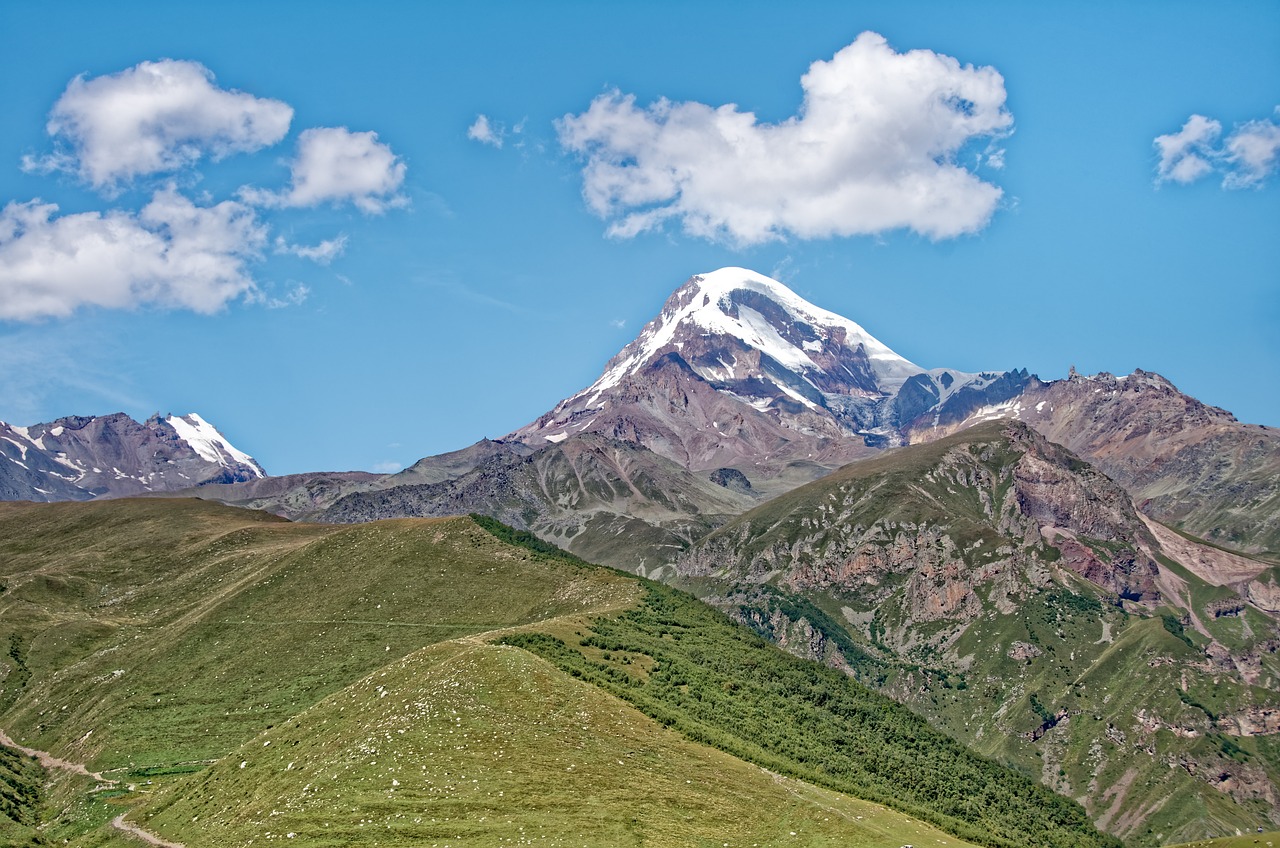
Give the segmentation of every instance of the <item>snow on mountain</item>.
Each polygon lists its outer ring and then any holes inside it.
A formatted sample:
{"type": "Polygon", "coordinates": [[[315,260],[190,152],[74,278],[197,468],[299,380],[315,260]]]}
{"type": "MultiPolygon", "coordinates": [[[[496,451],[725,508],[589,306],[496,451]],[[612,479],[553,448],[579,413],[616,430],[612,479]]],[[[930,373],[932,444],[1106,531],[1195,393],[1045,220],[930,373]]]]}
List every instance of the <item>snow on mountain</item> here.
{"type": "MultiPolygon", "coordinates": [[[[796,374],[825,370],[820,354],[833,344],[864,351],[881,389],[893,389],[923,369],[900,356],[854,322],[805,301],[780,282],[744,268],[728,267],[702,275],[695,275],[670,298],[660,314],[643,329],[640,335],[610,362],[600,380],[581,393],[591,402],[628,375],[635,374],[669,346],[683,347],[682,335],[699,334],[734,338],[796,374]],[[775,307],[767,317],[758,307],[763,302],[775,307]],[[794,328],[805,328],[806,332],[795,333],[794,328]]],[[[715,380],[738,378],[738,361],[693,367],[704,378],[715,380]]]]}
{"type": "Polygon", "coordinates": [[[188,445],[207,461],[228,467],[238,463],[247,466],[257,473],[252,476],[261,477],[266,475],[253,457],[236,448],[212,425],[195,413],[191,413],[185,416],[168,415],[165,420],[188,445]]]}

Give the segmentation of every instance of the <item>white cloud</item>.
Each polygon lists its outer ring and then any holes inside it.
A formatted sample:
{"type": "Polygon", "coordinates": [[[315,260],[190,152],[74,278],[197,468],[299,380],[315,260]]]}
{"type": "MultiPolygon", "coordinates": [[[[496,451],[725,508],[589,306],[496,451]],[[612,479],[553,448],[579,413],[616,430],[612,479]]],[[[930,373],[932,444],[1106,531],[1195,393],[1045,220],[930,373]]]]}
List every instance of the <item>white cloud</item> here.
{"type": "Polygon", "coordinates": [[[111,192],[137,177],[174,171],[193,164],[206,155],[217,159],[233,153],[254,151],[278,143],[287,132],[294,112],[286,103],[216,87],[213,74],[199,62],[167,60],[143,63],[119,73],[87,79],[83,76],[74,78],[54,106],[47,124],[48,133],[68,147],[44,157],[23,159],[25,170],[73,170],[94,188],[111,192]]]}
{"type": "Polygon", "coordinates": [[[252,302],[261,304],[270,309],[278,309],[299,306],[305,302],[310,294],[310,288],[304,284],[295,283],[286,291],[282,297],[262,293],[256,290],[248,294],[246,299],[252,302]]]}
{"type": "MultiPolygon", "coordinates": [[[[468,138],[500,149],[503,145],[505,134],[501,127],[494,127],[486,115],[480,114],[468,129],[467,134],[468,138]]],[[[520,132],[524,126],[520,125],[515,131],[520,132]]]]}
{"type": "Polygon", "coordinates": [[[400,471],[403,467],[402,463],[391,461],[381,461],[373,464],[372,471],[381,474],[392,474],[400,471]]]}
{"type": "Polygon", "coordinates": [[[1153,143],[1159,152],[1156,183],[1169,182],[1188,184],[1216,172],[1222,173],[1222,187],[1229,189],[1259,187],[1276,169],[1280,151],[1280,126],[1270,120],[1253,120],[1237,126],[1220,144],[1222,125],[1219,121],[1194,113],[1177,133],[1157,136],[1153,143]]]}
{"type": "Polygon", "coordinates": [[[1160,160],[1157,166],[1157,181],[1170,181],[1184,184],[1192,182],[1211,172],[1213,167],[1208,160],[1214,156],[1213,148],[1221,134],[1221,123],[1194,113],[1177,133],[1158,136],[1153,142],[1160,154],[1160,160]]]}
{"type": "Polygon", "coordinates": [[[307,207],[321,204],[350,202],[366,213],[379,214],[390,208],[407,205],[407,198],[397,193],[404,180],[406,166],[388,145],[378,141],[376,132],[352,132],[345,127],[308,129],[299,135],[297,155],[291,164],[291,187],[283,192],[273,192],[247,187],[241,190],[241,197],[247,202],[267,206],[307,207]]]}
{"type": "Polygon", "coordinates": [[[609,234],[628,238],[675,218],[691,236],[749,244],[787,237],[813,238],[873,234],[904,227],[938,240],[978,231],[987,224],[1003,192],[956,163],[957,154],[975,139],[1004,136],[1012,126],[1003,79],[994,68],[960,64],[955,58],[924,50],[896,53],[880,35],[866,31],[829,61],[814,62],[801,80],[804,96],[799,115],[771,125],[731,104],[718,107],[663,99],[639,109],[633,96],[614,91],[596,98],[584,113],[564,116],[557,124],[562,147],[585,156],[584,196],[591,210],[610,221],[609,234]]]}
{"type": "Polygon", "coordinates": [[[65,316],[82,306],[125,308],[148,304],[212,313],[239,296],[253,293],[256,285],[246,269],[247,262],[258,257],[266,239],[266,228],[259,223],[252,209],[231,200],[201,208],[170,188],[155,192],[150,202],[136,215],[127,211],[87,212],[56,217],[57,205],[39,202],[10,203],[0,211],[0,319],[21,320],[65,316]]]}
{"type": "Polygon", "coordinates": [[[1252,187],[1260,184],[1276,170],[1278,157],[1280,153],[1280,125],[1268,120],[1255,120],[1238,127],[1226,141],[1226,161],[1235,169],[1224,177],[1224,187],[1233,188],[1252,187]]]}
{"type": "Polygon", "coordinates": [[[333,239],[324,240],[315,245],[300,245],[288,243],[283,237],[278,236],[275,241],[275,252],[279,254],[286,254],[313,261],[323,265],[327,265],[344,251],[348,240],[346,235],[342,234],[333,239]]]}

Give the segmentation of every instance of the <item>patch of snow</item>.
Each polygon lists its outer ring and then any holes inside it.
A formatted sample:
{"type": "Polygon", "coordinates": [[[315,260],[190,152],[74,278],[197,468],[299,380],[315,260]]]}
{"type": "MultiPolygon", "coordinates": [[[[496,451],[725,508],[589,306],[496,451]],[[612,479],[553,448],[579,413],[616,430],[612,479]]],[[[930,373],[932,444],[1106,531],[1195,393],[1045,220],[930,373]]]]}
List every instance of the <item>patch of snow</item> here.
{"type": "Polygon", "coordinates": [[[1011,399],[1000,403],[983,407],[971,414],[965,423],[966,426],[986,421],[1007,418],[1020,419],[1023,407],[1020,401],[1016,399],[1011,399]]]}
{"type": "Polygon", "coordinates": [[[568,438],[568,433],[563,431],[559,433],[545,436],[547,441],[558,444],[568,438]]]}
{"type": "MultiPolygon", "coordinates": [[[[28,448],[27,446],[16,440],[6,436],[4,439],[12,444],[20,450],[22,459],[25,460],[28,448]]],[[[13,428],[15,431],[19,428],[13,428]]]]}
{"type": "Polygon", "coordinates": [[[57,426],[49,430],[49,435],[56,437],[60,437],[63,433],[65,429],[61,426],[57,426]]]}
{"type": "Polygon", "coordinates": [[[1037,403],[1035,408],[1037,412],[1042,412],[1044,408],[1048,401],[1042,401],[1037,403]]]}
{"type": "Polygon", "coordinates": [[[12,431],[28,441],[42,451],[46,449],[42,442],[43,436],[33,439],[30,435],[30,427],[16,426],[9,427],[12,431]]]}
{"type": "Polygon", "coordinates": [[[262,477],[264,473],[252,457],[231,445],[220,432],[196,413],[191,413],[184,416],[169,415],[165,420],[175,431],[180,438],[205,460],[227,467],[235,463],[249,467],[255,476],[262,477]]]}

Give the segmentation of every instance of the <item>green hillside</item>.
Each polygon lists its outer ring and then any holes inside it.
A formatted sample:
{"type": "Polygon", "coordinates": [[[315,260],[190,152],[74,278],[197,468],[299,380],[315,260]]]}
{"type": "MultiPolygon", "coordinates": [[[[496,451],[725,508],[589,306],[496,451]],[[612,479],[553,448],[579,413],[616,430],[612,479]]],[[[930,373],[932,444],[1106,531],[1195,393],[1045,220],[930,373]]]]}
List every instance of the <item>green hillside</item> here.
{"type": "Polygon", "coordinates": [[[564,558],[537,541],[466,518],[395,520],[357,526],[294,525],[265,515],[195,501],[145,500],[73,504],[0,504],[0,639],[10,647],[0,680],[0,726],[21,743],[102,772],[101,781],[52,768],[40,795],[24,802],[48,842],[87,847],[137,844],[110,824],[121,812],[160,837],[191,846],[257,844],[269,834],[299,845],[381,844],[796,845],[963,845],[955,833],[976,833],[986,844],[1104,845],[1076,806],[974,756],[848,678],[790,658],[687,596],[651,587],[627,575],[564,558]],[[594,646],[589,640],[640,636],[656,617],[671,620],[620,655],[594,646]],[[952,784],[951,796],[913,778],[899,798],[884,767],[952,784]],[[711,692],[714,683],[717,717],[694,706],[711,692]],[[578,665],[547,653],[545,644],[562,645],[578,665]],[[650,683],[619,688],[616,673],[650,683]],[[695,680],[690,663],[717,670],[695,680]],[[961,798],[973,784],[985,787],[980,796],[961,798]],[[725,723],[740,721],[738,743],[725,723]],[[553,662],[511,645],[524,644],[553,662]]]}

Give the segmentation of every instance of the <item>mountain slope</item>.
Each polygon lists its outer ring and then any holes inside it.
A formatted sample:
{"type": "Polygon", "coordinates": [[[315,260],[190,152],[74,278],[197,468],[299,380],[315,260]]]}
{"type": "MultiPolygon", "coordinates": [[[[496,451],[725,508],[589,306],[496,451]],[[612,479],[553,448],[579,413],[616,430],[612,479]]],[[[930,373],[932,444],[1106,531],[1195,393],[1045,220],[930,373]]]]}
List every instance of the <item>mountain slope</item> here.
{"type": "MultiPolygon", "coordinates": [[[[531,452],[520,444],[488,443],[499,447],[463,475],[433,483],[399,485],[347,495],[319,514],[319,520],[347,523],[393,517],[453,515],[479,512],[536,534],[585,558],[633,571],[659,566],[671,550],[677,550],[757,502],[751,491],[713,482],[711,474],[695,474],[637,445],[589,433],[567,438],[531,452]]],[[[402,475],[422,475],[425,461],[402,475]]]]}
{"type": "Polygon", "coordinates": [[[236,448],[195,412],[184,416],[153,417],[140,424],[122,413],[103,416],[70,416],[48,423],[23,427],[0,423],[0,500],[31,500],[36,501],[87,500],[95,497],[136,495],[147,492],[180,489],[204,484],[242,481],[265,477],[264,469],[250,456],[236,448]]]}
{"type": "MultiPolygon", "coordinates": [[[[1221,826],[1250,827],[1280,820],[1280,757],[1275,746],[1280,714],[1280,630],[1267,602],[1258,605],[1229,586],[1209,583],[1175,560],[1191,549],[1167,550],[1138,515],[1124,491],[1088,465],[1019,422],[991,422],[940,440],[864,460],[752,510],[717,530],[677,560],[675,578],[793,652],[838,666],[912,706],[959,738],[1030,771],[1059,791],[1080,798],[1099,825],[1138,844],[1201,837],[1221,826]]],[[[1255,561],[1234,574],[1236,586],[1254,585],[1265,599],[1273,570],[1255,561]]]]}
{"type": "MultiPolygon", "coordinates": [[[[764,696],[780,678],[807,681],[789,702],[793,706],[840,703],[843,738],[859,741],[839,756],[867,774],[875,762],[900,762],[934,782],[951,773],[972,773],[1007,804],[922,804],[918,812],[956,829],[994,817],[1003,830],[981,836],[985,844],[1112,844],[1088,827],[1078,806],[1038,790],[1024,778],[973,756],[902,708],[841,676],[787,656],[691,598],[612,571],[504,541],[469,519],[388,521],[352,527],[292,524],[268,515],[192,501],[150,499],[60,504],[0,503],[0,639],[10,647],[0,677],[0,726],[20,742],[120,781],[111,792],[90,792],[94,781],[59,770],[38,806],[50,841],[77,846],[116,844],[107,824],[123,811],[164,839],[229,846],[276,836],[315,846],[366,842],[410,846],[441,838],[453,844],[562,843],[590,832],[607,844],[722,844],[727,839],[789,845],[956,843],[916,819],[781,775],[817,775],[804,752],[822,750],[824,723],[770,724],[764,696]],[[670,679],[701,655],[709,668],[734,669],[744,696],[716,682],[719,704],[757,718],[751,744],[773,751],[769,772],[711,749],[680,716],[692,705],[670,679]],[[668,703],[673,720],[646,718],[594,675],[611,670],[636,679],[647,705],[668,703]],[[538,651],[551,644],[582,651],[583,675],[496,640],[538,651]],[[585,632],[639,639],[625,657],[586,646],[585,632]],[[691,638],[681,646],[650,630],[654,622],[691,638]]],[[[971,780],[946,790],[968,799],[971,780]]]]}
{"type": "Polygon", "coordinates": [[[910,432],[911,441],[926,441],[991,417],[1013,417],[1025,421],[1050,438],[1092,462],[1128,490],[1146,513],[1197,536],[1250,553],[1263,553],[1280,560],[1280,432],[1270,427],[1242,424],[1226,410],[1210,407],[1186,395],[1160,375],[1137,370],[1132,375],[1118,377],[1105,373],[1092,376],[1071,375],[1068,379],[1046,383],[1034,379],[1015,401],[996,407],[975,405],[964,417],[942,422],[920,422],[910,432]]]}

